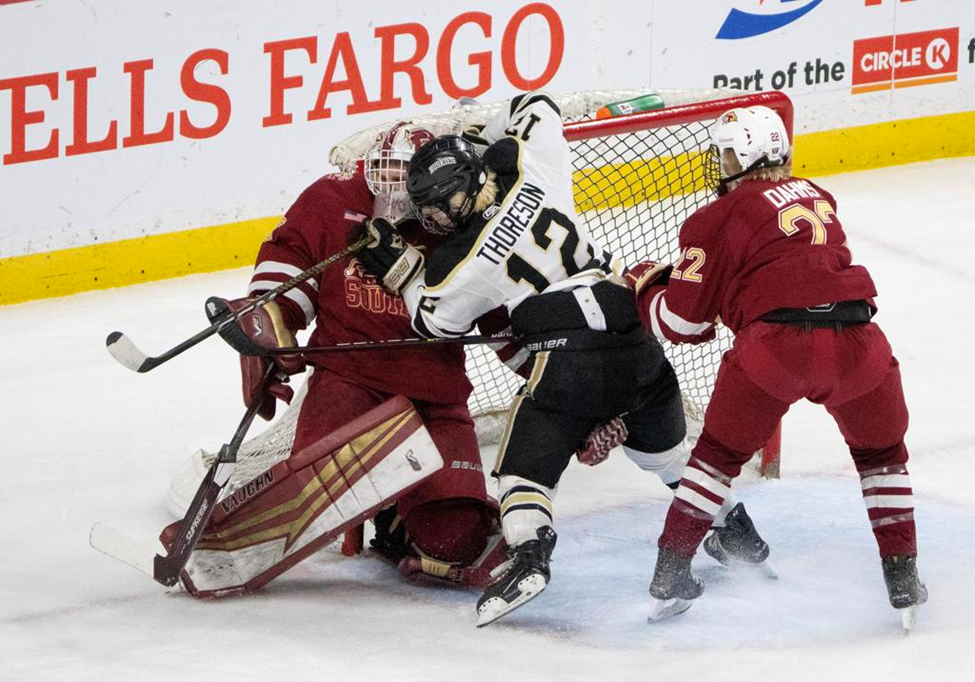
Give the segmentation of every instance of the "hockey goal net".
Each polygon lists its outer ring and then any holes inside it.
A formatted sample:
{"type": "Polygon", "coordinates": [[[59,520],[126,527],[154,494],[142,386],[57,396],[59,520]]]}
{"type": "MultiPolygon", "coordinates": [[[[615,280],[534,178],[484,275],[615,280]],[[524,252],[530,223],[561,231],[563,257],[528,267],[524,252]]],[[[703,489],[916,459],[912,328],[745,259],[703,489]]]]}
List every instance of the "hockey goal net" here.
{"type": "MultiPolygon", "coordinates": [[[[574,93],[557,99],[563,114],[565,134],[572,152],[574,193],[577,210],[593,235],[627,265],[646,259],[673,262],[678,258],[678,232],[687,216],[713,199],[704,182],[704,154],[708,147],[710,122],[729,108],[765,105],[779,112],[792,136],[792,104],[786,96],[778,92],[748,94],[725,90],[629,90],[574,93]],[[655,93],[661,97],[664,108],[612,118],[596,119],[596,112],[605,105],[655,93]]],[[[482,445],[497,441],[508,404],[523,380],[505,367],[487,346],[468,347],[468,373],[475,387],[469,403],[482,445]]],[[[699,430],[722,353],[731,346],[731,334],[721,326],[716,341],[691,347],[663,344],[680,380],[690,431],[699,430]]],[[[241,445],[232,487],[245,483],[290,454],[297,416],[305,392],[302,388],[287,411],[263,433],[241,445]]],[[[457,106],[444,112],[414,117],[413,121],[437,134],[459,134],[469,125],[487,122],[506,102],[457,106]]],[[[169,505],[174,513],[187,504],[214,455],[202,450],[178,471],[171,485],[169,505]]],[[[390,127],[387,123],[358,132],[336,145],[329,156],[333,164],[349,171],[363,158],[376,133],[390,127]]],[[[777,459],[770,458],[762,467],[777,467],[777,459]]]]}

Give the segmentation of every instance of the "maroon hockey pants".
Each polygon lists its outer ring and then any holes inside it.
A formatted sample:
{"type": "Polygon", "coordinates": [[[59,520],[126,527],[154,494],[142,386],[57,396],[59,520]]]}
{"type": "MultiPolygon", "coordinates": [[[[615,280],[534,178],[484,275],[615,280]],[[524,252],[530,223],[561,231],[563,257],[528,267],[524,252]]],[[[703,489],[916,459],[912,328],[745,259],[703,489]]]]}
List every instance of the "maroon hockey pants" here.
{"type": "Polygon", "coordinates": [[[733,348],[724,355],[704,423],[704,430],[685,469],[679,490],[669,509],[659,546],[679,554],[692,555],[710,528],[711,521],[743,464],[767,442],[791,404],[804,398],[824,406],[833,417],[847,443],[861,479],[862,491],[881,557],[897,554],[917,555],[911,486],[906,466],[908,455],[904,442],[908,419],[898,364],[882,331],[873,323],[849,326],[839,331],[758,322],[748,326],[737,335],[733,348]]]}

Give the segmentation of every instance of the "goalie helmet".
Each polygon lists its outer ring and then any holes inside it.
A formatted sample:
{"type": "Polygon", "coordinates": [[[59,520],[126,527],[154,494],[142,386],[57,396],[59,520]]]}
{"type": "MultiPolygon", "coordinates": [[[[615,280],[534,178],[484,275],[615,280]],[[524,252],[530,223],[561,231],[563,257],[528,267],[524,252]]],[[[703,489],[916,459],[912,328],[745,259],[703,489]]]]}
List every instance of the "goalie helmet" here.
{"type": "Polygon", "coordinates": [[[404,122],[400,122],[378,135],[366,154],[364,165],[364,174],[369,189],[376,198],[374,207],[373,216],[387,218],[394,223],[411,212],[406,187],[407,166],[416,151],[426,143],[435,139],[434,135],[426,129],[404,122]]]}
{"type": "Polygon", "coordinates": [[[459,136],[445,135],[423,146],[410,162],[407,183],[407,189],[416,216],[427,230],[439,234],[449,233],[461,225],[472,212],[478,194],[485,184],[487,176],[484,164],[471,143],[459,136]]]}
{"type": "Polygon", "coordinates": [[[714,124],[711,131],[711,161],[708,175],[710,183],[721,194],[725,193],[728,183],[760,167],[782,165],[788,162],[790,149],[788,134],[780,116],[764,105],[730,110],[721,115],[714,124]],[[721,169],[721,159],[726,149],[731,151],[741,167],[741,172],[727,176],[721,169]]]}

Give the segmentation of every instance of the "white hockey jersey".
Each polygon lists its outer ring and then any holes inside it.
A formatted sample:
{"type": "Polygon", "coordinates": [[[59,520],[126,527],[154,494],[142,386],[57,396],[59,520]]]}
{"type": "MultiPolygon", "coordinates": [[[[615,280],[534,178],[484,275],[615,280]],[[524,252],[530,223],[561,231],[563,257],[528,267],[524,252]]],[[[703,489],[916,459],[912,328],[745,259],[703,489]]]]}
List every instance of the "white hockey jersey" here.
{"type": "Polygon", "coordinates": [[[514,98],[506,109],[488,123],[481,136],[491,145],[482,156],[485,165],[497,174],[498,192],[495,203],[479,214],[473,216],[428,258],[424,272],[402,291],[416,331],[426,337],[458,337],[471,331],[478,316],[503,304],[511,312],[527,298],[549,291],[590,285],[617,267],[610,253],[595,242],[574,209],[570,149],[564,137],[559,106],[543,92],[532,92],[514,98]]]}

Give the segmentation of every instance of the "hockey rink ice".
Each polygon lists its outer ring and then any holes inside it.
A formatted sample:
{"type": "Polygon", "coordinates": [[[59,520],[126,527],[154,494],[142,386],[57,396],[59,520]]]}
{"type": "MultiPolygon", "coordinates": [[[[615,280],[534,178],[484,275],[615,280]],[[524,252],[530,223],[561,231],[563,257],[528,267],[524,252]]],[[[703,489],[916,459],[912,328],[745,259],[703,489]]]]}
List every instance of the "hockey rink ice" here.
{"type": "Polygon", "coordinates": [[[693,565],[708,587],[689,612],[666,622],[647,625],[648,589],[670,492],[654,477],[638,470],[618,451],[596,469],[571,464],[556,498],[556,546],[551,585],[537,600],[483,630],[474,628],[477,592],[418,587],[402,580],[394,569],[368,556],[350,559],[326,549],[253,595],[200,603],[90,549],[88,531],[97,520],[156,547],[155,536],[171,520],[164,503],[171,475],[190,453],[203,445],[214,450],[232,434],[242,413],[236,354],[215,337],[145,376],[115,364],[103,347],[107,332],[123,330],[147,353],[157,354],[208,325],[202,306],[208,295],[240,296],[249,278],[248,268],[0,308],[1,437],[4,480],[0,500],[0,680],[486,680],[971,680],[975,657],[975,274],[975,158],[968,157],[827,177],[821,183],[835,195],[855,260],[868,266],[880,290],[878,318],[901,364],[911,422],[908,434],[919,540],[919,570],[931,593],[913,633],[905,636],[889,603],[857,476],[841,437],[825,411],[809,404],[796,405],[784,421],[782,479],[766,483],[749,472],[734,487],[771,547],[777,582],[746,569],[726,570],[701,552],[693,565]]]}

